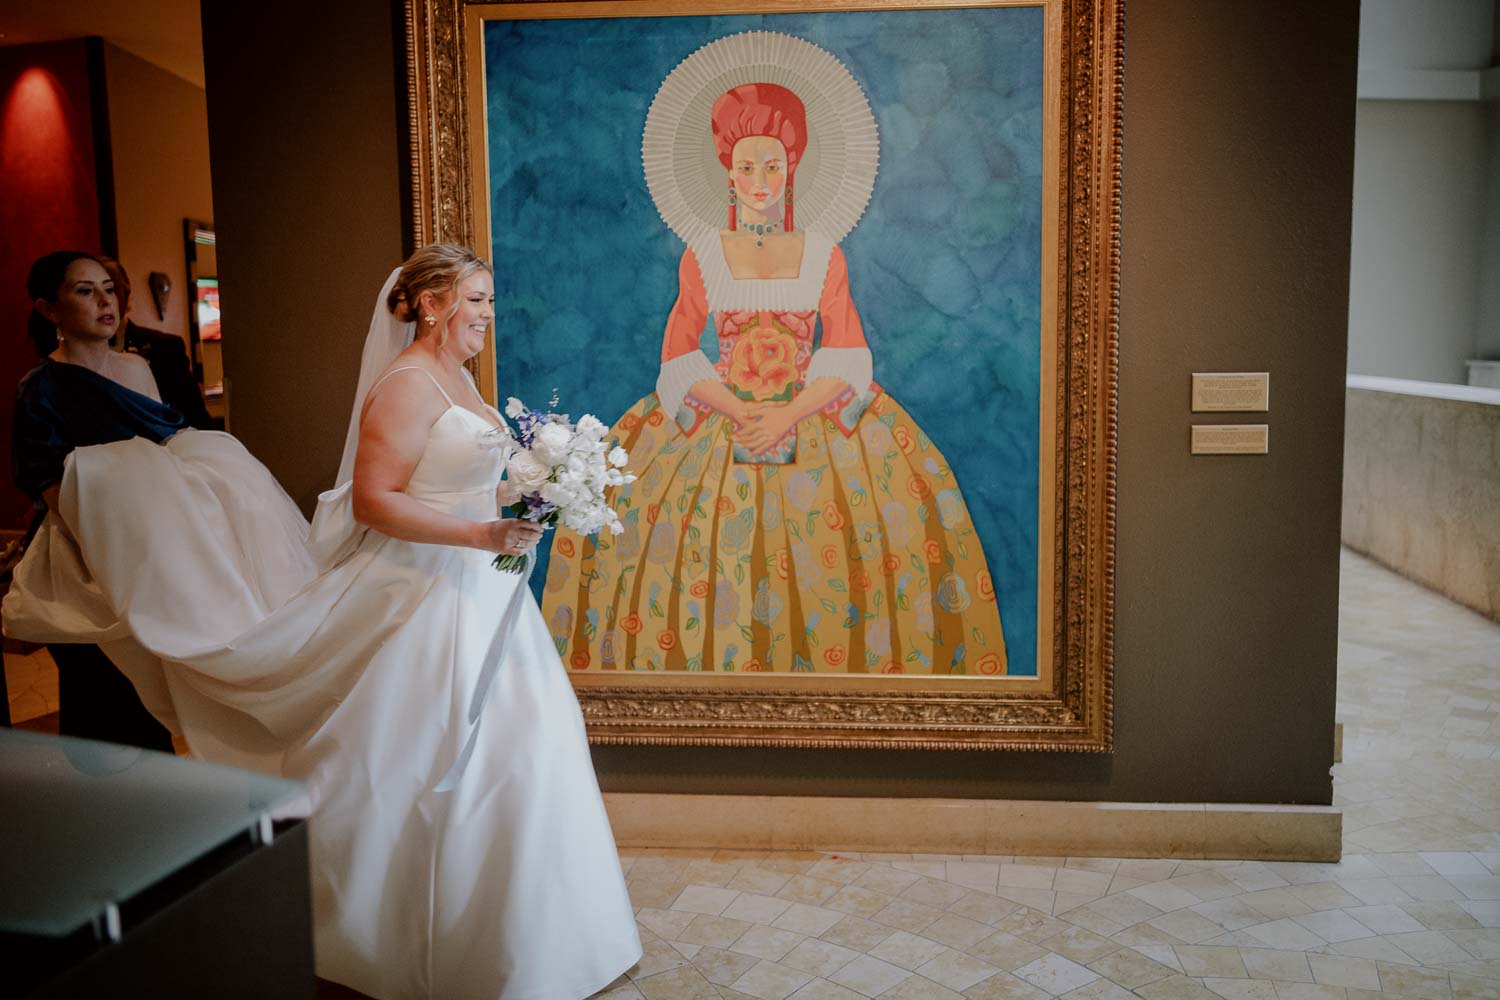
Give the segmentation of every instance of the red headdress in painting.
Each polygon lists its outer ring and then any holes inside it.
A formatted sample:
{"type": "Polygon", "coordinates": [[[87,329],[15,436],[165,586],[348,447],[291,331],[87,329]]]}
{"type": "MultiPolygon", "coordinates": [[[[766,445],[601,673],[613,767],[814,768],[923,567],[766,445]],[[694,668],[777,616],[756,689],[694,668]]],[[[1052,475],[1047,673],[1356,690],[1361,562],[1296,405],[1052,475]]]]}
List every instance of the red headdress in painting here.
{"type": "MultiPolygon", "coordinates": [[[[783,230],[790,233],[794,228],[793,207],[793,181],[796,168],[807,145],[806,113],[802,102],[790,89],[771,83],[753,83],[735,87],[724,94],[714,103],[711,116],[715,148],[719,159],[726,169],[732,168],[732,152],[737,141],[752,136],[771,137],[781,142],[787,153],[787,176],[784,203],[783,230]]],[[[731,202],[728,215],[728,229],[737,229],[736,206],[731,202]]]]}

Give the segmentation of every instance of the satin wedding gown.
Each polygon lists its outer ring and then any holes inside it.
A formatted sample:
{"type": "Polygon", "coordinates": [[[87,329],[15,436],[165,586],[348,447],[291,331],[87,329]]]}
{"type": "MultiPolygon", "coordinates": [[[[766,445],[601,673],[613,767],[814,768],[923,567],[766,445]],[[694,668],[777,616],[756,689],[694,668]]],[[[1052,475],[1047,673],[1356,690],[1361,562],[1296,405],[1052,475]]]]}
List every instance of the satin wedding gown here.
{"type": "MultiPolygon", "coordinates": [[[[306,523],[269,473],[228,434],[184,430],[160,446],[141,439],[79,449],[71,455],[59,505],[72,537],[51,516],[18,570],[3,612],[8,633],[35,640],[98,641],[134,680],[146,704],[208,759],[272,769],[307,782],[319,975],[379,998],[489,998],[559,1000],[587,997],[630,967],[640,955],[639,939],[572,688],[523,576],[495,571],[482,550],[399,541],[354,523],[348,485],[325,497],[309,548],[306,523]]],[[[509,437],[492,433],[495,423],[443,396],[449,405],[433,426],[406,492],[436,509],[474,520],[492,519],[509,437]]]]}

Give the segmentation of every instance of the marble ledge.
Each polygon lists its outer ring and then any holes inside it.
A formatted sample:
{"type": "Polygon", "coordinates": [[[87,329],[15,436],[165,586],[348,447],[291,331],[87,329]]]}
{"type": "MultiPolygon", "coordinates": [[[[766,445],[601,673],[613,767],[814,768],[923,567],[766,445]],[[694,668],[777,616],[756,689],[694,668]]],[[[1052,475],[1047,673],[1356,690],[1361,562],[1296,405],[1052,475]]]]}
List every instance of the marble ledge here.
{"type": "Polygon", "coordinates": [[[604,797],[618,845],[629,848],[712,848],[785,851],[812,850],[905,853],[1307,861],[1336,862],[1341,856],[1342,812],[1336,807],[1201,803],[1139,803],[607,793],[604,797]]]}

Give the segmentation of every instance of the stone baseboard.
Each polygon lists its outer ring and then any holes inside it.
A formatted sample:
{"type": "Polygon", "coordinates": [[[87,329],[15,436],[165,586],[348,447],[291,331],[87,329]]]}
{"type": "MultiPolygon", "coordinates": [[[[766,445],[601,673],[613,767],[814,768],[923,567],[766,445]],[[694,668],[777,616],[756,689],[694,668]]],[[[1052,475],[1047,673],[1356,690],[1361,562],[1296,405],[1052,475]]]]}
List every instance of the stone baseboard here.
{"type": "Polygon", "coordinates": [[[945,799],[866,798],[607,793],[604,797],[618,845],[629,848],[713,848],[755,850],[828,850],[921,854],[1077,856],[1337,862],[1341,855],[1342,812],[1334,807],[1187,803],[1179,804],[945,799]]]}

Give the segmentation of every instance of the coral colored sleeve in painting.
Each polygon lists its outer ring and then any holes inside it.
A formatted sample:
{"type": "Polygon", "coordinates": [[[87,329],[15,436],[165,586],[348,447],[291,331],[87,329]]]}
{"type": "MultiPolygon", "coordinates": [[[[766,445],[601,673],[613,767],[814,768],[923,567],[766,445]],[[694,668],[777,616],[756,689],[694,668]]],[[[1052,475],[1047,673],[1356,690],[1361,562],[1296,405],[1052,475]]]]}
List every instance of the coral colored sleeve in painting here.
{"type": "Polygon", "coordinates": [[[828,269],[819,305],[823,331],[821,348],[867,348],[863,324],[851,298],[846,260],[842,248],[835,246],[830,255],[828,269]]]}
{"type": "Polygon", "coordinates": [[[709,312],[706,290],[699,265],[693,251],[689,248],[684,250],[679,267],[679,295],[671,310],[667,321],[662,351],[663,362],[688,354],[699,349],[700,339],[709,312]]]}

